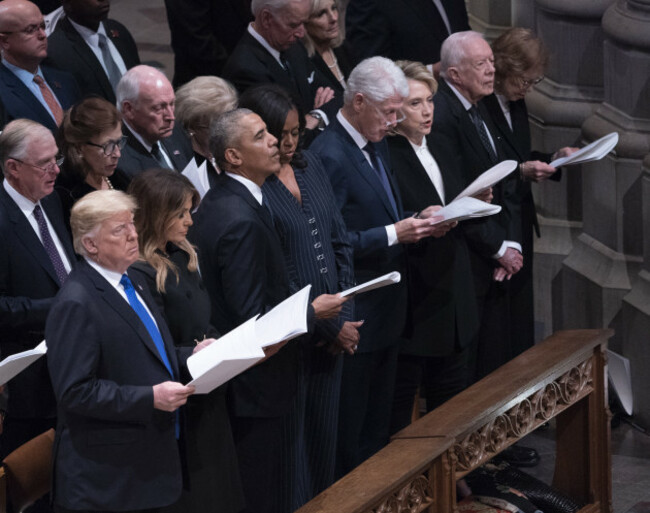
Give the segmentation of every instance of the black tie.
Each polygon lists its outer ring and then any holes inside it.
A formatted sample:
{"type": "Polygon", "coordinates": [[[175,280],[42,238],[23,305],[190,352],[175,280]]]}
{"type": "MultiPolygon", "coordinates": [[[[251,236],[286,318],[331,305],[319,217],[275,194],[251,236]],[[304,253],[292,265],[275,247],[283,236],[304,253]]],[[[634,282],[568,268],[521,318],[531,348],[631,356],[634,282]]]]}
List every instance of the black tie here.
{"type": "Polygon", "coordinates": [[[151,153],[153,157],[163,169],[173,169],[167,162],[167,161],[163,155],[158,142],[154,142],[152,146],[151,153]]]}
{"type": "Polygon", "coordinates": [[[477,107],[474,105],[468,111],[470,117],[478,132],[481,141],[488,154],[490,159],[493,164],[497,164],[497,155],[491,143],[482,117],[477,107]]]}
{"type": "Polygon", "coordinates": [[[47,223],[43,215],[40,205],[37,204],[34,208],[33,213],[38,225],[39,231],[41,235],[44,248],[48,256],[52,263],[59,281],[60,285],[63,285],[68,275],[61,257],[52,238],[48,228],[47,223]]]}
{"type": "Polygon", "coordinates": [[[377,154],[373,144],[369,142],[363,148],[369,155],[371,160],[372,166],[376,173],[393,209],[396,219],[399,219],[398,210],[388,178],[380,156],[377,154]]]}
{"type": "Polygon", "coordinates": [[[280,52],[280,61],[285,71],[289,77],[293,82],[294,79],[293,74],[289,63],[286,58],[286,56],[284,52],[280,52]]]}

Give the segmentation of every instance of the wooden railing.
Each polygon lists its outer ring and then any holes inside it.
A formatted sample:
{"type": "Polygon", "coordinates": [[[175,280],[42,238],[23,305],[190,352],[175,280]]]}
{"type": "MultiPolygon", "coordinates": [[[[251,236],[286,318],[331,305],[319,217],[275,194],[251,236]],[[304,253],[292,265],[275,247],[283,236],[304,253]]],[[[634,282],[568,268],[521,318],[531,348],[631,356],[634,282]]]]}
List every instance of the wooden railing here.
{"type": "Polygon", "coordinates": [[[556,418],[556,460],[553,485],[586,505],[579,513],[611,513],[611,468],[609,414],[606,397],[606,342],[613,334],[613,330],[573,330],[556,333],[472,386],[435,410],[396,434],[389,445],[298,510],[298,513],[450,513],[456,511],[456,481],[552,418],[556,418]]]}

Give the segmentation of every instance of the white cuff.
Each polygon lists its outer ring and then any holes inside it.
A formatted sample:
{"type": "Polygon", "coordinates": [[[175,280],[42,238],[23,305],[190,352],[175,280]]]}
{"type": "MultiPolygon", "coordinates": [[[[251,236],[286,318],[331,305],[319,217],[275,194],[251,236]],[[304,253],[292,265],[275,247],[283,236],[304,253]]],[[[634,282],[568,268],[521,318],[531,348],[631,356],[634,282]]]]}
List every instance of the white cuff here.
{"type": "Polygon", "coordinates": [[[387,236],[388,246],[392,246],[398,243],[397,233],[396,232],[395,225],[388,225],[386,226],[385,227],[387,236]]]}
{"type": "Polygon", "coordinates": [[[494,259],[498,259],[504,256],[508,248],[513,248],[522,253],[522,247],[518,242],[505,240],[502,244],[499,250],[493,257],[494,259]]]}

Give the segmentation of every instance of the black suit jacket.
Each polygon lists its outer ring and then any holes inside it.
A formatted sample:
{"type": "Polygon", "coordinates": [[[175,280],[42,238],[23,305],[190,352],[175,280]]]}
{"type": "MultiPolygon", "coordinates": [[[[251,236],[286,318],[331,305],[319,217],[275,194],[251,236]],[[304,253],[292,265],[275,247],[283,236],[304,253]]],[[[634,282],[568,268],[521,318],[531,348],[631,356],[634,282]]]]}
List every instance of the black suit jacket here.
{"type": "MultiPolygon", "coordinates": [[[[450,35],[438,10],[432,0],[351,0],[346,11],[346,36],[359,60],[377,55],[384,56],[394,60],[405,59],[431,64],[440,61],[440,50],[442,42],[450,35]]],[[[470,29],[464,0],[442,0],[453,33],[470,29]]]]}
{"type": "MultiPolygon", "coordinates": [[[[32,93],[4,64],[0,64],[0,101],[5,104],[7,122],[15,119],[26,118],[40,123],[55,133],[58,128],[52,116],[32,93]]],[[[70,107],[80,99],[81,95],[78,85],[73,76],[66,72],[45,66],[41,66],[42,73],[47,83],[57,98],[64,111],[70,107]]]]}
{"type": "MultiPolygon", "coordinates": [[[[482,100],[493,122],[504,143],[504,150],[507,158],[515,160],[521,163],[532,160],[539,160],[550,164],[552,158],[551,154],[539,152],[531,150],[531,142],[530,129],[527,108],[524,99],[509,103],[511,119],[513,126],[511,130],[503,113],[496,95],[492,94],[482,100]]],[[[524,234],[533,227],[539,237],[539,227],[530,182],[526,181],[519,181],[517,191],[522,210],[522,218],[524,234]]],[[[557,170],[549,179],[557,181],[561,179],[561,170],[557,170]]]]}
{"type": "MultiPolygon", "coordinates": [[[[159,168],[160,165],[140,142],[135,137],[128,127],[123,123],[123,133],[127,138],[127,142],[121,153],[115,173],[123,178],[128,182],[143,171],[152,168],[159,168]]],[[[194,155],[189,139],[180,125],[176,124],[171,135],[159,142],[163,147],[170,158],[174,167],[177,171],[182,172],[189,161],[194,155]]]]}
{"type": "MultiPolygon", "coordinates": [[[[79,86],[83,96],[96,95],[101,96],[114,105],[116,101],[115,93],[101,64],[93,52],[71,23],[67,16],[60,20],[55,29],[48,39],[48,54],[45,63],[55,68],[68,72],[73,75],[79,86]]],[[[125,26],[114,20],[109,19],[103,22],[108,37],[113,43],[123,59],[127,70],[141,63],[140,62],[137,47],[133,38],[125,26]]]]}
{"type": "MultiPolygon", "coordinates": [[[[314,65],[321,73],[325,81],[325,85],[333,89],[338,96],[343,97],[344,89],[342,85],[317,51],[311,58],[314,65]]],[[[346,80],[356,63],[356,62],[345,41],[341,46],[333,49],[334,54],[337,60],[340,69],[346,80]]]]}
{"type": "MultiPolygon", "coordinates": [[[[400,243],[389,247],[385,227],[392,224],[404,217],[398,186],[391,172],[386,143],[382,141],[375,146],[385,166],[398,209],[398,218],[394,213],[387,196],[375,172],[351,137],[335,117],[321,135],[315,139],[310,149],[319,155],[329,176],[337,204],[341,210],[354,251],[354,270],[357,283],[361,283],[393,271],[406,272],[406,261],[403,247],[400,243]]],[[[356,317],[366,321],[360,329],[361,338],[358,347],[359,352],[367,352],[384,348],[397,343],[404,327],[406,315],[407,299],[405,278],[401,283],[359,295],[355,300],[356,317]]]]}
{"type": "MultiPolygon", "coordinates": [[[[519,203],[517,197],[518,177],[516,171],[493,188],[494,203],[502,206],[502,212],[496,215],[470,221],[464,221],[464,227],[472,250],[476,284],[480,295],[489,283],[495,262],[492,257],[500,248],[505,239],[521,243],[522,239],[519,203]]],[[[463,188],[494,164],[482,143],[475,127],[463,105],[443,79],[441,79],[434,100],[436,111],[432,132],[429,138],[431,147],[448,145],[453,154],[462,156],[462,168],[464,172],[463,188]]],[[[503,141],[493,125],[485,107],[479,101],[479,108],[497,149],[497,161],[507,160],[507,156],[503,148],[503,141]]]]}
{"type": "MultiPolygon", "coordinates": [[[[32,348],[43,340],[46,319],[60,286],[55,270],[41,242],[27,219],[0,183],[0,278],[0,345],[3,357],[32,348]]],[[[46,358],[42,358],[8,383],[10,393],[9,410],[12,416],[19,418],[53,418],[55,414],[55,404],[46,364],[46,358]]],[[[57,194],[53,193],[41,200],[41,205],[61,242],[68,259],[73,266],[76,259],[69,234],[65,226],[60,202],[57,194]]]]}
{"type": "MultiPolygon", "coordinates": [[[[144,324],[125,299],[91,266],[83,261],[69,277],[54,303],[46,327],[48,347],[48,363],[58,406],[58,423],[53,454],[54,470],[52,495],[54,503],[71,510],[136,510],[166,506],[179,498],[183,483],[178,445],[175,435],[175,414],[153,409],[153,385],[172,380],[144,324]]],[[[192,348],[175,348],[164,320],[145,286],[138,281],[137,275],[131,275],[134,286],[150,310],[162,336],[175,379],[179,376],[179,359],[184,363],[192,348]]]]}
{"type": "MultiPolygon", "coordinates": [[[[407,248],[410,309],[410,332],[401,349],[402,353],[423,356],[446,356],[461,348],[467,347],[473,341],[478,329],[478,315],[475,291],[468,248],[462,223],[441,238],[427,238],[407,248]]],[[[431,205],[442,205],[442,200],[408,140],[401,136],[388,138],[392,168],[400,188],[404,209],[419,211],[431,205]]],[[[449,203],[462,189],[459,173],[460,160],[444,146],[428,146],[440,169],[443,180],[445,198],[449,203]]]]}
{"type": "MultiPolygon", "coordinates": [[[[251,87],[267,83],[276,83],[283,87],[294,95],[305,114],[313,110],[315,93],[318,87],[326,86],[327,82],[310,60],[302,43],[296,42],[285,53],[285,57],[289,64],[294,81],[275,59],[247,30],[225,65],[222,76],[231,82],[241,92],[251,87]]],[[[342,104],[342,94],[335,94],[335,98],[320,108],[332,119],[342,104]]]]}
{"type": "MultiPolygon", "coordinates": [[[[195,223],[190,232],[191,240],[200,248],[201,272],[212,301],[212,323],[220,333],[226,333],[258,314],[264,313],[289,296],[289,283],[281,245],[268,210],[261,207],[244,185],[224,174],[219,176],[217,185],[206,194],[195,216],[195,223]]],[[[297,344],[290,343],[266,361],[251,368],[231,381],[229,395],[231,410],[236,416],[251,417],[278,417],[288,411],[297,387],[297,344]]]]}

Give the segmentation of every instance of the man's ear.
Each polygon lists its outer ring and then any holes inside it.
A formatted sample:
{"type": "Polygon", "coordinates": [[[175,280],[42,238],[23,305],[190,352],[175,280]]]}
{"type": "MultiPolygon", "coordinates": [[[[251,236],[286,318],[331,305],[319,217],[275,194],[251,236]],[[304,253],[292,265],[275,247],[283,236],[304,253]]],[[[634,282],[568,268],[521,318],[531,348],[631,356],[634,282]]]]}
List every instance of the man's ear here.
{"type": "Polygon", "coordinates": [[[87,235],[83,237],[82,238],[81,242],[87,253],[92,256],[96,255],[98,251],[98,249],[93,238],[91,236],[87,235]]]}
{"type": "Polygon", "coordinates": [[[354,110],[357,115],[363,108],[365,102],[366,104],[366,101],[362,93],[355,93],[355,94],[352,101],[352,106],[354,110]]]}
{"type": "Polygon", "coordinates": [[[461,83],[461,76],[458,67],[454,66],[452,66],[447,69],[447,75],[450,80],[454,83],[461,83]]]}
{"type": "Polygon", "coordinates": [[[227,162],[234,167],[238,167],[242,165],[243,162],[240,151],[235,148],[227,148],[224,153],[224,157],[227,162]]]}
{"type": "Polygon", "coordinates": [[[134,112],[135,106],[134,102],[133,102],[129,100],[123,100],[121,108],[121,112],[124,118],[128,121],[130,121],[134,116],[134,112]]]}
{"type": "Polygon", "coordinates": [[[255,24],[257,28],[264,29],[268,29],[268,28],[273,17],[273,15],[268,8],[264,8],[259,15],[255,20],[255,24]]]}

